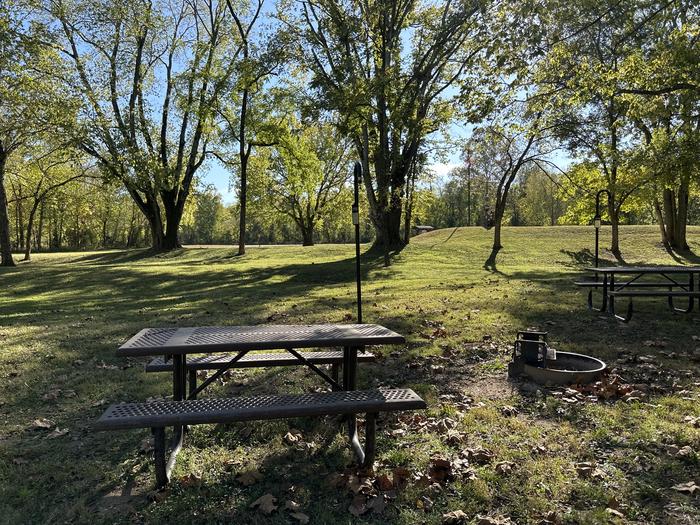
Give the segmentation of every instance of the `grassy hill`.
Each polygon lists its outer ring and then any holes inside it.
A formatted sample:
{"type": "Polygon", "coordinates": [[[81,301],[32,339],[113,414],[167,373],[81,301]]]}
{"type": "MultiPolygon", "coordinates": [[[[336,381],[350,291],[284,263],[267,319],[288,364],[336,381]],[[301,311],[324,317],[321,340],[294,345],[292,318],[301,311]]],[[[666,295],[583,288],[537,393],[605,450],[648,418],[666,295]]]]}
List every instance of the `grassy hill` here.
{"type": "MultiPolygon", "coordinates": [[[[429,401],[430,411],[411,419],[388,416],[379,421],[377,478],[403,467],[411,473],[407,486],[391,494],[384,512],[369,511],[357,519],[348,511],[354,492],[327,481],[352,463],[340,425],[331,420],[311,419],[194,428],[179,458],[174,482],[166,493],[152,495],[153,472],[147,446],[148,430],[97,434],[89,428],[107,403],[163,396],[170,391],[168,376],[143,373],[142,360],[119,360],[113,352],[129,336],[146,326],[283,323],[347,322],[354,314],[353,246],[254,248],[240,259],[232,248],[187,249],[155,257],[144,251],[38,254],[33,262],[0,271],[0,379],[0,523],[74,522],[295,523],[284,503],[293,499],[314,523],[441,523],[443,514],[460,508],[469,516],[509,517],[516,523],[697,523],[700,517],[699,499],[671,488],[680,483],[699,482],[700,418],[697,347],[699,313],[673,315],[660,300],[635,303],[635,318],[627,325],[586,310],[584,293],[571,284],[592,261],[593,228],[561,227],[555,228],[506,228],[496,271],[482,269],[490,250],[490,233],[477,227],[441,230],[415,237],[390,268],[383,268],[381,257],[368,252],[363,255],[365,321],[383,324],[406,335],[410,343],[400,348],[378,348],[379,361],[360,368],[360,386],[411,386],[429,401]],[[640,401],[611,400],[594,402],[507,381],[506,366],[515,332],[528,326],[550,331],[550,342],[558,349],[592,354],[607,361],[625,381],[644,391],[640,401]],[[426,487],[435,457],[449,461],[454,469],[446,482],[426,487]],[[267,517],[249,505],[267,492],[276,497],[280,508],[267,517]],[[263,479],[250,486],[241,485],[236,476],[252,468],[260,470],[263,479]],[[296,443],[284,438],[290,430],[302,435],[296,443]]],[[[268,369],[236,372],[213,393],[232,395],[279,391],[303,392],[322,385],[302,370],[268,369]]],[[[660,247],[656,227],[626,227],[621,230],[622,253],[627,264],[688,264],[696,261],[675,260],[660,247]]],[[[688,230],[692,248],[700,253],[700,227],[688,230]]],[[[614,262],[606,251],[601,252],[602,264],[614,262]]]]}

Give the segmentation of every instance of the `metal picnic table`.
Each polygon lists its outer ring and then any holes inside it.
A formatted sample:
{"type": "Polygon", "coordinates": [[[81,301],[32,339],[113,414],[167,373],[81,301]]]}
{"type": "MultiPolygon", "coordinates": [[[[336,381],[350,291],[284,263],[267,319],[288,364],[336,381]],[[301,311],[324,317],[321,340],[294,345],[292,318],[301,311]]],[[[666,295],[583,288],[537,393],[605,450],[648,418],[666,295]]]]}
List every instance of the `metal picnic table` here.
{"type": "Polygon", "coordinates": [[[590,288],[588,295],[588,305],[591,310],[603,312],[607,311],[618,319],[625,322],[629,321],[632,315],[632,297],[667,297],[670,310],[682,313],[689,313],[693,310],[695,299],[700,297],[700,291],[696,291],[695,276],[700,273],[700,267],[680,266],[610,266],[608,267],[590,267],[586,269],[594,274],[596,280],[592,281],[576,282],[577,285],[590,288]],[[629,297],[628,311],[626,316],[617,315],[615,311],[615,297],[629,297]],[[602,288],[602,302],[599,309],[593,305],[593,290],[602,288]],[[673,297],[684,297],[688,299],[688,304],[686,308],[676,308],[673,302],[673,297]],[[651,282],[644,279],[650,276],[656,276],[658,280],[651,282]],[[624,281],[615,278],[626,276],[624,281]]]}
{"type": "MultiPolygon", "coordinates": [[[[200,392],[216,380],[249,352],[256,350],[285,350],[321,377],[336,390],[351,391],[356,389],[358,351],[364,351],[364,346],[405,343],[405,338],[396,332],[375,324],[325,324],[321,325],[275,325],[173,328],[152,328],[141,330],[118,349],[117,356],[164,356],[165,360],[173,359],[173,400],[195,399],[200,392]],[[221,351],[235,353],[225,365],[187,394],[187,356],[191,354],[206,354],[221,351]],[[296,350],[303,348],[324,348],[343,347],[343,375],[341,384],[303,356],[296,350]]],[[[347,418],[351,446],[361,463],[364,459],[364,452],[358,438],[356,416],[350,413],[347,418]]],[[[175,426],[172,450],[167,466],[167,472],[171,470],[183,442],[185,426],[175,426]]],[[[374,433],[373,425],[366,432],[374,433]]],[[[373,442],[373,434],[368,442],[373,442]]]]}

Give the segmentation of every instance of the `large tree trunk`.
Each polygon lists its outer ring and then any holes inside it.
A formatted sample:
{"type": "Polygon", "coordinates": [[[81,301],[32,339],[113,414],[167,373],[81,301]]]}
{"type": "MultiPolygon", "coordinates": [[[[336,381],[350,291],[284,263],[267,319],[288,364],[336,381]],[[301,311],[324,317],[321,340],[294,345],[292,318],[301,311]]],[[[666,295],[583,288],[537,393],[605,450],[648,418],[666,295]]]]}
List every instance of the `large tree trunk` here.
{"type": "Polygon", "coordinates": [[[310,227],[305,227],[301,228],[303,242],[303,246],[313,246],[314,244],[313,232],[314,230],[313,226],[308,226],[310,227]]]}
{"type": "Polygon", "coordinates": [[[12,255],[10,234],[9,217],[7,206],[7,198],[4,180],[7,154],[0,143],[0,266],[15,266],[12,255]]]}
{"type": "Polygon", "coordinates": [[[664,188],[663,193],[663,214],[659,214],[663,222],[661,227],[665,234],[668,244],[673,250],[681,252],[689,250],[686,230],[688,209],[689,193],[689,182],[687,178],[683,177],[677,191],[668,188],[664,188]]]}

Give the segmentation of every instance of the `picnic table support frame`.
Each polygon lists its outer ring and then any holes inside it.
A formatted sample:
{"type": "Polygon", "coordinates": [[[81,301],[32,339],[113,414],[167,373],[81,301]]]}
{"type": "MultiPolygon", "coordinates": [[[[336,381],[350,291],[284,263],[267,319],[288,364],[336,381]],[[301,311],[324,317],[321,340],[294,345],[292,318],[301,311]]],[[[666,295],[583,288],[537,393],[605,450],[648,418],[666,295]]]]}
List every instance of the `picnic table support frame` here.
{"type": "Polygon", "coordinates": [[[575,282],[576,285],[589,287],[587,300],[589,310],[598,311],[606,311],[616,319],[625,323],[629,322],[633,314],[633,303],[634,297],[666,297],[669,309],[673,312],[678,313],[689,314],[694,310],[696,298],[700,298],[700,286],[696,292],[695,274],[700,272],[698,267],[621,267],[599,268],[587,268],[595,273],[595,282],[575,282]],[[616,312],[616,297],[628,297],[628,302],[626,315],[621,315],[616,312]],[[593,306],[593,292],[602,288],[602,309],[593,306]],[[686,308],[675,307],[675,297],[686,297],[688,301],[686,308]],[[655,275],[660,277],[662,282],[652,282],[644,281],[644,276],[655,275]],[[616,283],[616,275],[624,275],[628,276],[627,280],[616,283]],[[598,284],[598,274],[602,274],[603,282],[598,284]],[[677,276],[687,275],[687,282],[677,276]],[[644,288],[640,292],[637,288],[644,288]]]}

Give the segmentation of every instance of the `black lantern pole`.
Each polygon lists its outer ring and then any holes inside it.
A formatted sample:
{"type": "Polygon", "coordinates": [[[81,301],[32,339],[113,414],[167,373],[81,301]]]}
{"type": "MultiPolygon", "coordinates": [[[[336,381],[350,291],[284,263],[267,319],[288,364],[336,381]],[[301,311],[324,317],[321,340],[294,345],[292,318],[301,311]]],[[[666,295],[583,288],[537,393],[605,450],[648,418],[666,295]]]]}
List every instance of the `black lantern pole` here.
{"type": "MultiPolygon", "coordinates": [[[[596,197],[596,213],[594,219],[593,219],[595,231],[595,267],[598,268],[599,264],[599,234],[602,223],[600,211],[600,200],[601,194],[606,193],[608,197],[608,203],[610,203],[611,197],[611,193],[606,189],[602,189],[597,192],[596,197]]],[[[596,281],[598,277],[596,272],[596,281]]]]}
{"type": "Polygon", "coordinates": [[[356,282],[357,292],[357,320],[358,324],[362,324],[362,302],[361,279],[360,250],[360,235],[359,212],[359,181],[362,175],[362,167],[359,161],[354,164],[354,202],[352,206],[352,220],[354,225],[355,233],[356,282]]]}

